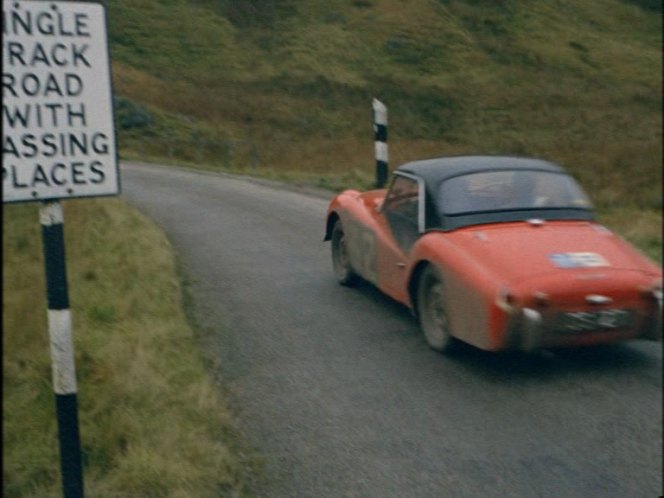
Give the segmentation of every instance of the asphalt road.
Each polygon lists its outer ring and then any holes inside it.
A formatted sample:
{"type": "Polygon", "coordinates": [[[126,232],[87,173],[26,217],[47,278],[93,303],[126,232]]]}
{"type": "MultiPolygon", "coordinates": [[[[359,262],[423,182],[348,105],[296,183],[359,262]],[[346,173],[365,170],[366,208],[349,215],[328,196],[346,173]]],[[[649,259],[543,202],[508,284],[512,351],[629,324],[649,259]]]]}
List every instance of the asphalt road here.
{"type": "Polygon", "coordinates": [[[215,334],[214,355],[219,359],[217,375],[228,390],[250,444],[260,450],[265,460],[264,476],[255,486],[256,497],[278,498],[533,497],[659,497],[662,492],[662,345],[638,341],[627,344],[573,351],[494,355],[467,347],[451,358],[430,351],[408,311],[365,284],[353,290],[336,285],[331,269],[329,243],[322,242],[327,199],[214,174],[142,165],[123,165],[123,197],[153,218],[167,232],[193,282],[201,322],[215,334]]]}

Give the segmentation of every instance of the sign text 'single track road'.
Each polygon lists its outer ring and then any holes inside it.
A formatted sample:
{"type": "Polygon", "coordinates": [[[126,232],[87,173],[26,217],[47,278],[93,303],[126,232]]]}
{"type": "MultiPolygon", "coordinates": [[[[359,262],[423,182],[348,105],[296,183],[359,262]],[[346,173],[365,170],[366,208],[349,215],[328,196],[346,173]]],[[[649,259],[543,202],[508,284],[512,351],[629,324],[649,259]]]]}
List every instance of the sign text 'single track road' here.
{"type": "Polygon", "coordinates": [[[94,3],[70,2],[7,1],[3,0],[2,144],[3,198],[8,202],[114,195],[119,192],[116,144],[112,113],[112,98],[105,14],[102,5],[94,3]]]}

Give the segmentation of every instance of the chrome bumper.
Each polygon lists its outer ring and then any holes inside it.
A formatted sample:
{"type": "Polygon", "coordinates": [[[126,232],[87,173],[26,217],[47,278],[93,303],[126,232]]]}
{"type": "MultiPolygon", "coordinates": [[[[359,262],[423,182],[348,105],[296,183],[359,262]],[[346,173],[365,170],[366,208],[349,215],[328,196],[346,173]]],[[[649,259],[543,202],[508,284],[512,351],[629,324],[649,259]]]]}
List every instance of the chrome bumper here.
{"type": "MultiPolygon", "coordinates": [[[[547,328],[540,312],[531,308],[524,308],[520,310],[512,309],[513,313],[509,322],[508,339],[508,348],[528,352],[533,351],[541,347],[546,340],[545,333],[547,328]]],[[[640,334],[635,337],[655,341],[662,341],[664,332],[662,329],[663,321],[663,306],[661,292],[655,295],[656,302],[653,319],[647,321],[644,328],[640,334]]]]}
{"type": "Polygon", "coordinates": [[[536,350],[540,345],[544,329],[542,316],[540,312],[530,308],[525,308],[521,309],[513,308],[505,309],[510,315],[507,333],[507,349],[524,351],[528,352],[536,350]]]}
{"type": "Polygon", "coordinates": [[[543,330],[541,314],[537,311],[530,308],[524,308],[522,312],[521,334],[520,349],[524,351],[532,351],[538,348],[541,342],[543,330]]]}

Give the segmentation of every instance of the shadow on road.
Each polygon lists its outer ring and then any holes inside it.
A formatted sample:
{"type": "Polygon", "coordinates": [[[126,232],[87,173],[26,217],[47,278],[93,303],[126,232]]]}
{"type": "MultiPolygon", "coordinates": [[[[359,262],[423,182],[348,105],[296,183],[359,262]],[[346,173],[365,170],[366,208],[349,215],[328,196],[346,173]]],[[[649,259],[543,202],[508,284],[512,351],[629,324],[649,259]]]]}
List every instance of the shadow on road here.
{"type": "MultiPolygon", "coordinates": [[[[651,345],[643,341],[632,341],[623,343],[572,348],[562,348],[536,351],[531,353],[517,352],[487,352],[461,342],[452,354],[439,355],[441,362],[452,362],[457,366],[481,377],[489,377],[495,382],[512,382],[519,379],[546,379],[570,374],[583,375],[614,374],[619,371],[640,372],[661,371],[655,365],[658,359],[634,344],[651,345]]],[[[371,284],[363,281],[354,290],[360,293],[369,300],[374,302],[401,319],[412,321],[413,327],[418,328],[417,320],[412,315],[409,309],[384,294],[371,284]]],[[[653,381],[661,386],[661,377],[653,381]]],[[[427,351],[422,338],[422,352],[427,351]]]]}
{"type": "Polygon", "coordinates": [[[579,376],[590,374],[594,377],[604,374],[613,375],[618,371],[641,373],[656,371],[653,367],[657,359],[629,343],[592,346],[578,348],[542,350],[530,353],[516,352],[508,352],[494,353],[485,351],[463,344],[451,355],[447,356],[447,361],[452,361],[478,375],[489,377],[494,381],[509,382],[519,379],[545,379],[572,374],[579,376]]]}

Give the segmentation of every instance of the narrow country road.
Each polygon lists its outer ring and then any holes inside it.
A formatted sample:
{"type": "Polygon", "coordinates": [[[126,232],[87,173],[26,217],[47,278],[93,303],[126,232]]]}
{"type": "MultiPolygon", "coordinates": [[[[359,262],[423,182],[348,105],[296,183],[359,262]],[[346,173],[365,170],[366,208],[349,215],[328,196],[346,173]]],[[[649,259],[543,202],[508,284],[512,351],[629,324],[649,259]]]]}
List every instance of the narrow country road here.
{"type": "Polygon", "coordinates": [[[227,387],[250,444],[261,452],[265,460],[264,477],[256,484],[255,497],[277,498],[580,497],[659,497],[662,491],[662,345],[638,341],[614,346],[554,353],[494,355],[467,348],[450,358],[428,349],[411,314],[366,284],[352,290],[338,285],[332,276],[328,243],[322,243],[326,198],[225,176],[150,165],[123,164],[123,197],[155,220],[169,235],[192,282],[202,324],[214,333],[220,380],[227,387]]]}

